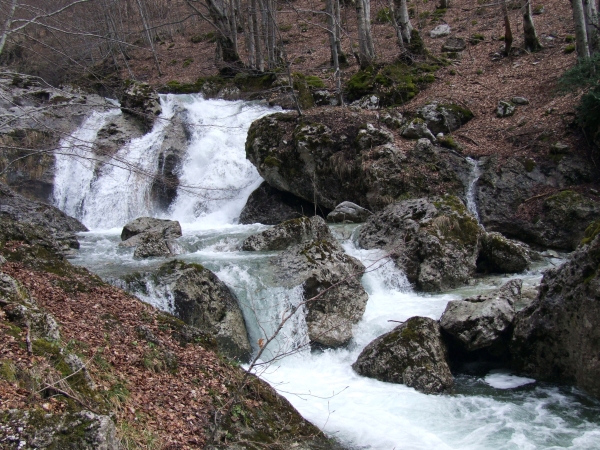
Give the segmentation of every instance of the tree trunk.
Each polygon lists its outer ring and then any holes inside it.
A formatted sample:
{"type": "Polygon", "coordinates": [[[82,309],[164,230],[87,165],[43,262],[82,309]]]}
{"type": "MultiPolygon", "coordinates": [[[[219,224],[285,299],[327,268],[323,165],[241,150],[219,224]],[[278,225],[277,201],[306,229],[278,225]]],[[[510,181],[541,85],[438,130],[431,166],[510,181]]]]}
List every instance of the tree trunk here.
{"type": "Polygon", "coordinates": [[[216,42],[217,46],[216,53],[216,57],[217,61],[221,61],[227,63],[238,63],[240,59],[237,47],[237,27],[235,18],[230,18],[229,15],[233,12],[233,8],[228,8],[227,3],[228,0],[208,0],[206,1],[210,17],[217,31],[216,36],[216,42]]]}
{"type": "Polygon", "coordinates": [[[523,7],[523,18],[524,40],[524,44],[526,49],[530,51],[536,51],[541,49],[542,47],[537,36],[533,21],[531,7],[531,0],[524,0],[523,7]]]}
{"type": "Polygon", "coordinates": [[[504,52],[505,56],[509,56],[512,48],[513,38],[510,21],[507,5],[507,0],[502,0],[502,11],[504,20],[505,32],[504,39],[505,45],[504,52]]]}
{"type": "Polygon", "coordinates": [[[597,6],[594,0],[584,0],[583,3],[584,13],[586,21],[586,27],[588,42],[588,46],[590,54],[596,53],[599,49],[600,45],[598,32],[598,28],[599,23],[598,18],[598,11],[597,6]]]}
{"type": "Polygon", "coordinates": [[[585,16],[582,0],[572,0],[573,15],[575,26],[576,40],[577,52],[580,58],[589,58],[590,54],[587,34],[585,16]]]}
{"type": "Polygon", "coordinates": [[[1,33],[0,38],[0,55],[1,55],[5,45],[7,38],[10,33],[10,29],[16,8],[17,4],[17,0],[13,0],[11,5],[1,33]]]}
{"type": "Polygon", "coordinates": [[[440,0],[440,4],[439,8],[441,9],[445,9],[449,8],[449,0],[440,0]]]}
{"type": "Polygon", "coordinates": [[[326,9],[328,21],[329,40],[330,42],[331,60],[334,70],[334,77],[336,88],[336,98],[340,106],[343,105],[341,83],[340,60],[340,56],[339,52],[340,46],[337,21],[336,6],[339,7],[339,3],[334,0],[327,0],[326,5],[326,9]]]}
{"type": "Polygon", "coordinates": [[[402,37],[405,43],[410,43],[413,27],[410,20],[407,4],[407,0],[393,0],[395,5],[395,9],[396,15],[395,19],[400,28],[402,37]]]}
{"type": "Polygon", "coordinates": [[[358,57],[361,68],[366,68],[372,64],[375,56],[371,31],[370,10],[370,0],[356,0],[356,7],[358,23],[358,30],[359,52],[358,57]]]}

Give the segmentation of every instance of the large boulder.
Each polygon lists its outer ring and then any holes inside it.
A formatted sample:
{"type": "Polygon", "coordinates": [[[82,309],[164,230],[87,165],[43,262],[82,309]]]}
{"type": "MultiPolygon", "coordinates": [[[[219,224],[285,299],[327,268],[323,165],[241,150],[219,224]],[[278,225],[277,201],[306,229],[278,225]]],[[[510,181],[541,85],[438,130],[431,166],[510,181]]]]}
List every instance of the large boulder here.
{"type": "Polygon", "coordinates": [[[346,202],[341,203],[335,207],[335,209],[327,215],[327,221],[335,223],[363,223],[372,213],[368,210],[357,205],[351,202],[346,202]]]}
{"type": "Polygon", "coordinates": [[[413,149],[402,151],[390,141],[395,135],[380,122],[376,125],[371,112],[346,112],[341,120],[337,111],[326,110],[307,114],[300,118],[292,114],[273,114],[255,121],[250,128],[246,144],[246,155],[269,185],[280,191],[287,192],[330,211],[343,201],[349,201],[372,211],[378,211],[398,198],[416,197],[447,192],[463,196],[471,168],[466,160],[454,151],[422,142],[417,143],[413,149]]]}
{"type": "Polygon", "coordinates": [[[181,227],[178,221],[159,219],[148,217],[140,217],[125,225],[122,231],[121,236],[122,241],[119,245],[123,247],[136,247],[134,253],[134,258],[161,257],[167,257],[177,254],[177,246],[174,240],[182,236],[182,232],[181,227]]]}
{"type": "Polygon", "coordinates": [[[242,250],[247,251],[269,251],[282,250],[301,243],[316,240],[331,239],[333,238],[328,227],[323,218],[316,216],[310,218],[305,217],[289,220],[282,223],[262,232],[248,237],[242,244],[242,250]]]}
{"type": "Polygon", "coordinates": [[[529,268],[531,263],[528,247],[524,244],[511,240],[496,232],[484,232],[481,236],[481,246],[477,262],[477,267],[480,272],[505,273],[515,273],[522,272],[529,268]]]}
{"type": "Polygon", "coordinates": [[[250,224],[259,223],[267,225],[275,225],[288,220],[299,218],[308,214],[314,210],[314,205],[289,193],[278,190],[263,182],[249,197],[240,215],[239,220],[239,224],[250,224]]]}
{"type": "Polygon", "coordinates": [[[87,231],[86,227],[76,219],[65,214],[57,208],[44,203],[28,199],[14,192],[4,184],[0,183],[0,218],[9,218],[19,222],[41,227],[45,229],[50,233],[52,237],[60,246],[62,254],[69,253],[70,249],[76,249],[80,247],[75,234],[76,232],[87,231]]]}
{"type": "Polygon", "coordinates": [[[360,278],[365,269],[361,262],[345,253],[339,244],[334,239],[328,240],[315,240],[289,248],[271,261],[278,284],[289,288],[302,285],[304,298],[306,302],[306,321],[310,340],[314,343],[329,347],[337,347],[348,343],[352,337],[352,327],[361,319],[366,307],[368,295],[360,283],[360,278]]]}
{"type": "Polygon", "coordinates": [[[569,155],[564,155],[554,161],[550,161],[513,158],[502,160],[496,157],[485,157],[480,160],[481,175],[476,184],[476,199],[481,222],[488,231],[497,231],[508,237],[532,244],[569,250],[574,250],[582,239],[584,231],[589,223],[600,218],[600,203],[590,194],[565,188],[593,181],[594,177],[591,167],[584,159],[569,155]]]}
{"type": "Polygon", "coordinates": [[[229,357],[243,361],[248,361],[252,351],[247,335],[244,319],[236,298],[227,286],[211,271],[198,264],[188,264],[178,260],[172,260],[160,266],[156,272],[129,277],[126,287],[134,292],[145,291],[148,279],[157,292],[165,292],[171,304],[167,306],[172,309],[176,316],[188,324],[215,338],[220,352],[229,357]]]}
{"type": "Polygon", "coordinates": [[[472,112],[466,107],[453,103],[432,102],[425,105],[417,110],[417,116],[424,120],[429,130],[434,134],[451,132],[456,130],[471,120],[474,116],[472,112]]]}
{"type": "Polygon", "coordinates": [[[543,277],[538,298],[532,305],[517,314],[511,346],[515,366],[528,374],[540,379],[573,384],[595,396],[600,398],[600,328],[598,324],[600,320],[600,233],[588,244],[581,247],[571,255],[568,261],[558,268],[548,270],[543,277]]]}
{"type": "Polygon", "coordinates": [[[402,201],[389,206],[384,210],[370,217],[359,233],[358,242],[361,247],[367,249],[379,248],[391,253],[396,265],[406,273],[408,279],[421,291],[432,292],[444,290],[466,284],[475,272],[480,228],[477,221],[467,209],[459,198],[452,196],[425,198],[402,201]]]}
{"type": "Polygon", "coordinates": [[[120,97],[121,109],[125,114],[130,114],[137,118],[147,131],[151,129],[157,116],[161,113],[162,109],[160,103],[158,94],[148,83],[133,81],[128,81],[120,97]]]}
{"type": "Polygon", "coordinates": [[[432,319],[424,317],[412,317],[402,324],[371,342],[361,353],[352,367],[358,374],[383,381],[404,384],[421,392],[429,394],[443,392],[453,386],[453,378],[447,360],[447,350],[443,341],[438,323],[432,319]]]}
{"type": "Polygon", "coordinates": [[[506,351],[516,313],[515,304],[520,301],[522,283],[520,279],[510,281],[499,289],[488,294],[468,298],[464,300],[456,300],[448,302],[445,310],[440,319],[440,326],[451,338],[451,342],[462,352],[473,352],[485,349],[491,354],[498,356],[506,356],[506,351]]]}

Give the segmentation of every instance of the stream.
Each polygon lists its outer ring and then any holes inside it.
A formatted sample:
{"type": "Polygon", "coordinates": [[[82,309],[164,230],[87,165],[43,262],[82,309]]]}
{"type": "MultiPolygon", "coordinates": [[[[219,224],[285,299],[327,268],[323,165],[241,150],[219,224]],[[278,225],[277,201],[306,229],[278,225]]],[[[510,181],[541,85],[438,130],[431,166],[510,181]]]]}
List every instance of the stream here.
{"type": "MultiPolygon", "coordinates": [[[[303,416],[351,449],[600,449],[600,403],[573,388],[543,383],[498,370],[457,375],[454,392],[443,395],[425,395],[405,386],[359,376],[350,368],[362,349],[376,337],[392,329],[399,322],[416,315],[439,319],[448,301],[486,292],[506,282],[511,277],[493,276],[478,279],[473,285],[436,295],[415,294],[401,271],[378,251],[359,249],[354,241],[358,225],[332,225],[331,230],[347,252],[371,267],[361,280],[370,297],[363,318],[355,327],[353,340],[346,348],[310,351],[302,309],[286,325],[263,357],[274,362],[258,367],[257,372],[293,404],[303,416]]],[[[183,232],[179,260],[199,263],[216,273],[237,295],[246,321],[250,340],[256,348],[258,340],[269,336],[288,307],[303,300],[301,289],[274,287],[266,262],[275,252],[243,252],[238,249],[244,238],[268,227],[261,225],[239,225],[235,222],[249,195],[262,181],[255,168],[245,159],[244,142],[250,122],[274,110],[257,103],[205,100],[198,96],[168,96],[162,96],[163,112],[150,134],[126,144],[118,153],[121,159],[154,167],[167,120],[184,110],[184,118],[194,130],[180,177],[182,186],[172,207],[163,217],[181,221],[183,232]]],[[[93,115],[63,145],[72,147],[72,153],[57,157],[54,203],[93,230],[79,235],[81,247],[72,261],[109,280],[137,271],[148,271],[164,263],[163,259],[134,260],[132,249],[118,247],[122,225],[133,218],[152,213],[148,206],[149,183],[117,166],[94,167],[77,161],[77,140],[89,141],[112,116],[121,113],[117,110],[93,115]]],[[[148,279],[147,294],[139,297],[163,310],[173,311],[168,292],[159,292],[148,279]]],[[[520,276],[526,285],[538,284],[544,269],[562,262],[559,258],[548,258],[520,276]]]]}

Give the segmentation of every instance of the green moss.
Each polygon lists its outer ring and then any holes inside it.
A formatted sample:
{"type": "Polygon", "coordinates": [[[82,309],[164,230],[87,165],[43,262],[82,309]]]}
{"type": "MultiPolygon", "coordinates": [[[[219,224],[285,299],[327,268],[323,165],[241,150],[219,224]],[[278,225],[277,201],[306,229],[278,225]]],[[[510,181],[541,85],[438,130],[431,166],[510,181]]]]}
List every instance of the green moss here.
{"type": "Polygon", "coordinates": [[[193,43],[207,42],[212,43],[216,41],[216,36],[214,32],[210,32],[206,33],[192,36],[189,40],[193,43]]]}
{"type": "Polygon", "coordinates": [[[476,33],[472,35],[471,36],[469,41],[471,45],[476,45],[479,43],[484,41],[485,40],[485,36],[482,34],[476,33]]]}
{"type": "Polygon", "coordinates": [[[16,368],[12,361],[8,360],[2,360],[0,363],[0,378],[5,380],[9,382],[9,383],[13,383],[17,380],[16,375],[16,368]]]}
{"type": "Polygon", "coordinates": [[[251,92],[265,90],[271,88],[276,79],[276,75],[274,73],[260,74],[241,73],[235,74],[234,83],[242,92],[251,92]]]}
{"type": "Polygon", "coordinates": [[[576,48],[576,45],[574,44],[569,44],[571,45],[567,45],[563,50],[563,51],[565,54],[569,54],[575,52],[576,48]]]}
{"type": "Polygon", "coordinates": [[[379,23],[390,23],[392,22],[392,18],[391,13],[389,8],[385,7],[380,9],[379,9],[376,14],[376,21],[379,23]]]}
{"type": "Polygon", "coordinates": [[[532,159],[526,159],[523,164],[527,172],[531,172],[535,169],[536,165],[536,162],[532,159]]]}
{"type": "Polygon", "coordinates": [[[597,236],[600,234],[600,220],[599,220],[592,222],[586,229],[584,233],[584,237],[581,242],[581,245],[586,245],[592,242],[595,238],[597,236]]]}
{"type": "Polygon", "coordinates": [[[462,150],[462,147],[456,142],[452,136],[448,135],[447,135],[439,139],[438,140],[438,144],[442,146],[443,147],[455,150],[462,150]]]}
{"type": "Polygon", "coordinates": [[[273,156],[268,156],[263,160],[264,165],[271,167],[281,167],[281,161],[277,158],[273,156]]]}

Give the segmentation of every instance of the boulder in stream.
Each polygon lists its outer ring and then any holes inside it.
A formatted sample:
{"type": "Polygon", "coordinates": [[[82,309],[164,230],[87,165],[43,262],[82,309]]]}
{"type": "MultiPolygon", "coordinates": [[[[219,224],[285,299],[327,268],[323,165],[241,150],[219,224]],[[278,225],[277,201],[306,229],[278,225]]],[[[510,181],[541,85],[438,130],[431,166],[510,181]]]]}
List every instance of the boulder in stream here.
{"type": "Polygon", "coordinates": [[[522,272],[528,269],[531,263],[528,246],[522,243],[508,239],[501,234],[496,232],[484,232],[481,236],[479,255],[477,261],[477,267],[480,272],[505,273],[515,273],[522,272]]]}
{"type": "Polygon", "coordinates": [[[444,392],[453,386],[453,378],[447,360],[447,350],[443,341],[438,322],[432,319],[424,317],[412,317],[402,324],[368,344],[352,366],[355,371],[361,375],[388,382],[404,384],[421,392],[429,394],[444,392]]]}
{"type": "Polygon", "coordinates": [[[122,241],[119,245],[123,247],[136,247],[134,254],[134,258],[161,257],[166,257],[176,255],[176,248],[175,239],[182,236],[181,226],[178,221],[158,219],[149,217],[140,217],[125,225],[122,231],[121,236],[122,241]]]}
{"type": "Polygon", "coordinates": [[[345,201],[336,206],[334,210],[327,215],[327,221],[335,223],[363,223],[372,213],[368,210],[359,206],[351,202],[345,201]]]}
{"type": "Polygon", "coordinates": [[[505,355],[516,314],[515,305],[521,298],[522,280],[516,279],[510,281],[500,288],[488,294],[480,295],[462,300],[449,301],[440,320],[440,325],[443,331],[449,335],[451,343],[461,352],[472,352],[486,348],[490,353],[498,356],[505,355]]]}
{"type": "Polygon", "coordinates": [[[286,221],[260,233],[250,236],[242,242],[242,250],[247,251],[266,251],[283,250],[294,245],[315,240],[332,239],[332,236],[328,227],[323,218],[316,216],[311,217],[303,217],[286,221]]]}
{"type": "Polygon", "coordinates": [[[247,332],[242,313],[235,296],[225,284],[211,271],[198,264],[190,264],[177,260],[172,260],[160,266],[156,272],[126,277],[127,288],[133,291],[145,289],[146,284],[143,280],[148,280],[154,285],[154,289],[165,292],[172,300],[172,307],[176,316],[186,323],[215,338],[220,352],[229,357],[243,361],[248,361],[252,350],[247,336],[247,332]]]}
{"type": "Polygon", "coordinates": [[[440,291],[466,284],[475,272],[480,228],[476,220],[458,197],[447,195],[442,197],[413,199],[392,204],[382,211],[371,216],[358,234],[358,242],[361,247],[367,249],[378,248],[390,252],[397,266],[406,272],[408,280],[416,285],[417,289],[428,292],[440,291]]]}
{"type": "Polygon", "coordinates": [[[511,350],[515,366],[526,373],[539,379],[573,384],[600,399],[600,328],[598,324],[600,320],[600,235],[596,230],[596,235],[590,235],[590,242],[574,252],[562,266],[547,271],[542,279],[539,296],[534,303],[517,314],[511,345],[511,350]]]}
{"type": "Polygon", "coordinates": [[[278,283],[286,287],[303,286],[303,295],[306,302],[306,320],[310,340],[314,343],[328,347],[337,347],[348,343],[352,337],[352,328],[362,317],[369,297],[359,281],[365,269],[361,262],[345,253],[339,244],[333,239],[327,240],[315,240],[291,247],[271,261],[278,283]],[[318,296],[315,300],[309,300],[318,296]]]}

